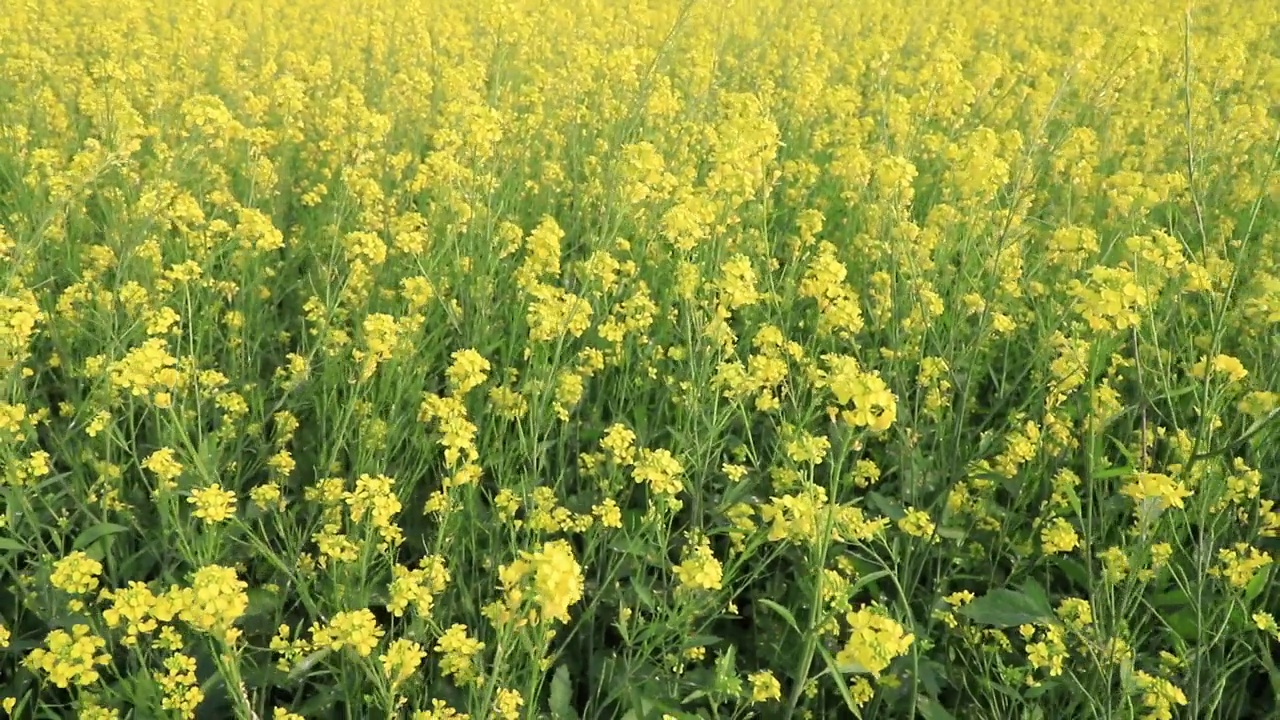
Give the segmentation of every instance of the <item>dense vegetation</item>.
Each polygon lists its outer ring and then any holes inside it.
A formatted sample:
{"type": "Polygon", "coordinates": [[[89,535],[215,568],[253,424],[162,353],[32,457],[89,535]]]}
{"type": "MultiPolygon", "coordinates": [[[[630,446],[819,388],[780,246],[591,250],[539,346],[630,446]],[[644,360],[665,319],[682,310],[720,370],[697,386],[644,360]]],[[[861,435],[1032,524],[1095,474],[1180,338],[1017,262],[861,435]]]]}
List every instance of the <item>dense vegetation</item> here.
{"type": "Polygon", "coordinates": [[[1272,581],[1280,527],[1280,172],[1280,9],[1262,0],[1204,3],[1187,12],[1163,2],[830,1],[378,0],[12,0],[0,14],[0,699],[17,718],[679,718],[1277,718],[1280,592],[1272,581]]]}

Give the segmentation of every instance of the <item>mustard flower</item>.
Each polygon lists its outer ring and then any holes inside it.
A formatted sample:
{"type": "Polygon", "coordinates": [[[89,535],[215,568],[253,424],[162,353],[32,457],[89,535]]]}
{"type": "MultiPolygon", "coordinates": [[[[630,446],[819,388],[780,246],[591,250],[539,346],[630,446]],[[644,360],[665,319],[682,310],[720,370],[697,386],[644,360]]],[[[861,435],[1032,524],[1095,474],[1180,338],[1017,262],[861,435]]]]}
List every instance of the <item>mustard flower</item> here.
{"type": "Polygon", "coordinates": [[[694,590],[713,591],[722,589],[723,569],[706,538],[702,538],[686,550],[684,560],[673,570],[682,590],[690,591],[694,590]]]}
{"type": "Polygon", "coordinates": [[[50,581],[53,586],[71,595],[81,595],[92,591],[99,586],[99,577],[103,571],[102,564],[81,551],[76,551],[55,562],[50,577],[50,581]]]}
{"type": "Polygon", "coordinates": [[[781,699],[781,684],[770,670],[762,670],[749,674],[748,679],[751,686],[751,699],[753,703],[762,703],[781,699]]]}
{"type": "Polygon", "coordinates": [[[440,670],[447,677],[452,677],[459,686],[464,686],[479,679],[477,661],[486,644],[469,636],[467,626],[463,624],[454,624],[448,628],[438,640],[433,650],[443,654],[439,661],[440,670]]]}
{"type": "Polygon", "coordinates": [[[1040,533],[1041,544],[1045,553],[1050,555],[1054,554],[1067,553],[1075,549],[1079,544],[1079,537],[1074,527],[1070,522],[1063,518],[1057,516],[1045,524],[1040,533]]]}
{"type": "Polygon", "coordinates": [[[846,614],[846,621],[850,628],[850,635],[844,647],[837,653],[836,660],[846,672],[867,673],[878,678],[894,659],[906,653],[915,638],[900,625],[877,608],[865,607],[846,614]]]}
{"type": "Polygon", "coordinates": [[[682,491],[683,487],[681,476],[685,470],[683,466],[667,449],[641,449],[632,471],[633,480],[638,483],[647,482],[653,491],[660,494],[675,495],[682,491]]]}
{"type": "Polygon", "coordinates": [[[223,489],[220,484],[215,483],[207,487],[193,489],[186,501],[195,507],[192,515],[210,524],[218,524],[226,521],[235,515],[236,505],[236,497],[233,492],[223,489]]]}
{"type": "Polygon", "coordinates": [[[72,686],[88,686],[97,682],[101,676],[95,667],[109,663],[111,658],[105,654],[106,641],[92,633],[88,625],[76,624],[69,633],[61,629],[55,629],[48,634],[43,647],[34,649],[24,658],[23,663],[28,669],[41,671],[56,687],[65,688],[72,686]]]}
{"type": "Polygon", "coordinates": [[[453,362],[446,371],[446,377],[453,395],[464,395],[487,380],[491,367],[489,362],[476,350],[468,348],[456,351],[451,355],[453,362]]]}
{"type": "Polygon", "coordinates": [[[385,653],[378,657],[385,675],[391,684],[392,688],[396,688],[408,680],[417,669],[426,655],[420,644],[412,640],[400,638],[392,642],[385,653]]]}

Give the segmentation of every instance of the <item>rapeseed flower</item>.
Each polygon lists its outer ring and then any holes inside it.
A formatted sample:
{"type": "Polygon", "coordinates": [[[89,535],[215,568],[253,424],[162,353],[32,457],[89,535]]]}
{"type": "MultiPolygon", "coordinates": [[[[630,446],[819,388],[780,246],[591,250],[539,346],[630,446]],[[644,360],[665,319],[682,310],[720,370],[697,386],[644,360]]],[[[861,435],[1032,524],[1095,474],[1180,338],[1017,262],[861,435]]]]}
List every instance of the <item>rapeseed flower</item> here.
{"type": "Polygon", "coordinates": [[[647,483],[653,492],[663,495],[675,495],[681,492],[683,488],[681,477],[684,472],[684,467],[668,450],[660,448],[655,450],[643,448],[638,451],[638,456],[632,469],[632,477],[636,483],[647,483]]]}
{"type": "Polygon", "coordinates": [[[223,489],[220,484],[215,483],[207,487],[193,489],[186,501],[194,507],[192,515],[210,524],[216,524],[224,522],[235,515],[236,505],[236,497],[233,492],[223,489]]]}
{"type": "Polygon", "coordinates": [[[51,584],[56,588],[72,595],[81,595],[91,592],[99,586],[99,577],[103,571],[102,564],[81,551],[76,551],[55,562],[50,577],[51,584]]]}
{"type": "Polygon", "coordinates": [[[747,679],[751,686],[751,700],[755,703],[762,703],[781,699],[781,685],[770,670],[762,670],[750,674],[747,679]]]}
{"type": "Polygon", "coordinates": [[[722,589],[723,567],[716,557],[707,539],[702,538],[686,550],[684,560],[672,570],[679,583],[680,588],[689,591],[714,591],[722,589]]]}
{"type": "Polygon", "coordinates": [[[915,639],[913,634],[906,632],[904,628],[877,608],[866,607],[847,613],[846,620],[850,630],[850,635],[842,649],[836,655],[836,661],[845,672],[856,673],[868,673],[877,679],[894,659],[906,653],[915,639]]]}
{"type": "Polygon", "coordinates": [[[477,665],[479,656],[486,646],[483,642],[469,636],[467,626],[462,624],[453,624],[441,635],[434,648],[435,651],[443,654],[439,661],[441,672],[447,677],[451,677],[460,687],[480,680],[479,669],[477,665]]]}
{"type": "Polygon", "coordinates": [[[101,678],[97,668],[110,662],[110,657],[104,653],[106,641],[92,633],[87,625],[75,624],[69,633],[61,629],[52,630],[45,639],[44,646],[34,649],[24,658],[23,663],[28,669],[40,671],[55,686],[66,689],[71,686],[91,686],[101,678]]]}
{"type": "Polygon", "coordinates": [[[385,653],[379,656],[379,661],[387,678],[393,689],[405,683],[414,673],[420,665],[426,654],[419,643],[405,638],[400,638],[391,642],[385,653]]]}

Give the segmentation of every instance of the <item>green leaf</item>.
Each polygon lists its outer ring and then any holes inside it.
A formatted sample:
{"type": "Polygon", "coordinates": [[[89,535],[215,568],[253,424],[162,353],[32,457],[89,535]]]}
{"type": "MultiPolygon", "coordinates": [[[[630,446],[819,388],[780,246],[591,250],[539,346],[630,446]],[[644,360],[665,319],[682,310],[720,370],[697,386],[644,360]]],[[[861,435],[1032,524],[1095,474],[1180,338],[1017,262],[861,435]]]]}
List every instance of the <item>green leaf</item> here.
{"type": "Polygon", "coordinates": [[[948,711],[941,705],[935,701],[927,697],[918,695],[916,705],[918,713],[924,720],[956,720],[955,716],[948,711]]]}
{"type": "MultiPolygon", "coordinates": [[[[1108,437],[1115,449],[1125,457],[1129,462],[1130,469],[1139,465],[1137,459],[1129,448],[1122,442],[1116,438],[1108,437]]],[[[1125,411],[1133,409],[1133,406],[1126,406],[1125,411]]]]}
{"type": "Polygon", "coordinates": [[[942,678],[947,674],[947,668],[939,662],[925,658],[921,658],[917,672],[920,686],[929,697],[935,698],[942,694],[942,678]]]}
{"type": "Polygon", "coordinates": [[[1065,576],[1078,586],[1085,587],[1089,586],[1089,575],[1088,571],[1083,564],[1072,558],[1064,556],[1058,556],[1054,560],[1056,566],[1062,571],[1065,576]]]}
{"type": "Polygon", "coordinates": [[[101,539],[129,531],[127,527],[112,523],[103,522],[88,528],[81,533],[76,539],[73,544],[73,548],[77,550],[83,550],[101,539]]]}
{"type": "Polygon", "coordinates": [[[1119,466],[1096,472],[1091,476],[1096,480],[1101,480],[1116,477],[1121,477],[1130,475],[1134,473],[1133,467],[1128,466],[1119,466]]]}
{"type": "Polygon", "coordinates": [[[865,587],[874,583],[880,579],[892,575],[888,570],[882,570],[869,573],[860,574],[852,586],[851,593],[856,593],[865,587]]]}
{"type": "Polygon", "coordinates": [[[1257,598],[1268,585],[1268,581],[1271,573],[1269,568],[1255,574],[1246,587],[1244,597],[1246,603],[1250,603],[1257,598]]]}
{"type": "Polygon", "coordinates": [[[637,576],[633,581],[631,586],[635,593],[638,600],[643,608],[650,609],[656,606],[657,601],[649,585],[649,579],[637,576]]]}
{"type": "Polygon", "coordinates": [[[873,491],[867,494],[867,498],[872,506],[881,514],[895,521],[900,519],[905,516],[905,512],[901,505],[878,492],[873,491]]]}
{"type": "Polygon", "coordinates": [[[332,710],[334,705],[342,698],[343,690],[342,686],[337,683],[327,687],[321,688],[294,712],[307,717],[315,717],[324,716],[326,712],[332,710]]]}
{"type": "Polygon", "coordinates": [[[577,720],[579,716],[572,706],[572,689],[570,672],[567,666],[561,665],[557,669],[551,683],[549,705],[554,720],[577,720]]]}
{"type": "Polygon", "coordinates": [[[836,660],[826,648],[819,644],[818,648],[827,667],[827,673],[831,675],[837,687],[839,693],[846,706],[856,717],[861,718],[860,706],[854,701],[852,694],[839,668],[836,660]]]}
{"type": "Polygon", "coordinates": [[[249,603],[243,616],[249,617],[273,612],[279,608],[281,603],[281,599],[279,595],[259,588],[250,588],[247,592],[249,599],[249,603]]]}
{"type": "Polygon", "coordinates": [[[1197,641],[1199,625],[1195,612],[1190,607],[1163,617],[1164,621],[1179,637],[1188,642],[1197,641]]]}
{"type": "Polygon", "coordinates": [[[1027,699],[1036,699],[1042,697],[1051,690],[1058,686],[1054,681],[1050,680],[1038,684],[1031,687],[1026,690],[1024,696],[1027,699]]]}
{"type": "Polygon", "coordinates": [[[31,549],[26,545],[13,538],[0,536],[0,551],[19,552],[29,551],[31,549]]]}
{"type": "Polygon", "coordinates": [[[997,627],[1012,627],[1024,624],[1051,620],[1053,616],[1047,601],[1041,597],[1034,597],[1025,593],[1006,589],[996,589],[962,607],[958,611],[975,623],[997,627]]]}
{"type": "Polygon", "coordinates": [[[784,607],[774,601],[764,598],[756,598],[756,602],[772,610],[785,620],[792,629],[798,633],[802,632],[799,627],[797,622],[792,613],[784,607]]]}
{"type": "Polygon", "coordinates": [[[1079,496],[1076,492],[1074,488],[1068,487],[1064,489],[1069,504],[1076,518],[1078,519],[1083,517],[1082,502],[1079,496]]]}
{"type": "Polygon", "coordinates": [[[1050,604],[1047,594],[1043,587],[1034,579],[1028,578],[1021,586],[1022,592],[1030,598],[1033,602],[1042,607],[1049,608],[1050,604]]]}
{"type": "Polygon", "coordinates": [[[331,652],[328,647],[324,647],[311,653],[302,659],[290,672],[288,678],[290,682],[294,682],[304,677],[322,660],[328,656],[331,652]]]}
{"type": "Polygon", "coordinates": [[[1191,601],[1186,592],[1180,589],[1175,589],[1170,591],[1160,593],[1151,597],[1150,601],[1152,605],[1158,608],[1186,608],[1191,601]]]}

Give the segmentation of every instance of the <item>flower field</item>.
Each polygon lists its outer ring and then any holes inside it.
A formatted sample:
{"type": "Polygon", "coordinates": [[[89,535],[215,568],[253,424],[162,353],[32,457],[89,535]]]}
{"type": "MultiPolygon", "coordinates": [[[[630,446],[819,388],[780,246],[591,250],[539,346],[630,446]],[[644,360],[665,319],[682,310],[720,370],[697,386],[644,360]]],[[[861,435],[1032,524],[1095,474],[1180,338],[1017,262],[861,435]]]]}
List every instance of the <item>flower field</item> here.
{"type": "Polygon", "coordinates": [[[0,10],[0,704],[12,718],[554,720],[1280,718],[1280,368],[1280,6],[1261,0],[1204,3],[794,0],[173,0],[12,0],[0,10]]]}

